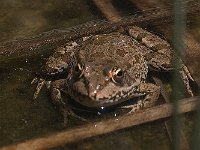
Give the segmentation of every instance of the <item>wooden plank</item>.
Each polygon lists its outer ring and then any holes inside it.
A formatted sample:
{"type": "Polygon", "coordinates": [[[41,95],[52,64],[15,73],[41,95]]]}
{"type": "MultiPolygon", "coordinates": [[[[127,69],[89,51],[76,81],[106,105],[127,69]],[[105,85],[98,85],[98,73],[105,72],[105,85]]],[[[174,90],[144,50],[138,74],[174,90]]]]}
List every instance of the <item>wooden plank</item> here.
{"type": "MultiPolygon", "coordinates": [[[[82,126],[72,129],[60,132],[47,136],[39,138],[26,141],[22,143],[12,145],[0,148],[0,150],[35,150],[46,149],[55,147],[70,143],[75,142],[91,137],[108,133],[118,130],[131,127],[145,123],[150,122],[169,117],[172,115],[173,109],[173,105],[171,104],[165,104],[157,106],[147,109],[146,109],[137,113],[133,113],[128,115],[120,116],[118,118],[114,118],[82,126]]],[[[192,97],[192,98],[180,100],[178,106],[178,111],[180,114],[192,111],[196,109],[196,106],[198,101],[200,97],[192,97]]]]}

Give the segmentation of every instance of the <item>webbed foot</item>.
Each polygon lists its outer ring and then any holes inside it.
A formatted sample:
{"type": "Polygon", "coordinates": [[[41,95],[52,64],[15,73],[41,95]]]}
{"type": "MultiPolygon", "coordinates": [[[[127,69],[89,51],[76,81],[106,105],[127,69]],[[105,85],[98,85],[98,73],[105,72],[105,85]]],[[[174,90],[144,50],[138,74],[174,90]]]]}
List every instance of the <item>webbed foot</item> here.
{"type": "Polygon", "coordinates": [[[185,86],[186,90],[189,95],[190,96],[194,96],[194,95],[190,86],[189,81],[189,80],[194,81],[194,80],[191,75],[188,69],[184,64],[179,71],[181,77],[185,86]]]}
{"type": "Polygon", "coordinates": [[[61,93],[61,91],[64,87],[65,83],[65,79],[59,79],[61,80],[57,80],[51,83],[50,89],[51,95],[51,99],[53,104],[55,104],[55,105],[59,110],[63,117],[63,123],[65,127],[69,124],[68,123],[69,116],[71,116],[85,122],[89,122],[86,119],[81,117],[74,113],[72,109],[70,108],[68,103],[66,99],[66,101],[63,101],[61,93]]]}
{"type": "Polygon", "coordinates": [[[33,99],[37,99],[38,96],[43,86],[46,85],[48,90],[50,87],[50,85],[51,81],[46,81],[45,79],[36,77],[31,81],[31,84],[37,84],[36,91],[34,92],[33,99]]]}
{"type": "Polygon", "coordinates": [[[64,127],[68,126],[68,121],[70,116],[84,122],[88,122],[88,120],[84,118],[79,116],[72,111],[74,110],[71,110],[71,108],[67,106],[65,106],[59,110],[61,113],[63,117],[63,125],[64,127]]]}

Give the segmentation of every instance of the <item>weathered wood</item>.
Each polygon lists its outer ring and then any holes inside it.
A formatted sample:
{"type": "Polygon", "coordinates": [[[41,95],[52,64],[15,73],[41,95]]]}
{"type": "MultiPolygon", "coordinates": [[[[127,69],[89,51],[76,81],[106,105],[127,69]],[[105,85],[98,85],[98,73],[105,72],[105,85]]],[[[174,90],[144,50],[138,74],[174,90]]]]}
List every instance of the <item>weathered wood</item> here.
{"type": "MultiPolygon", "coordinates": [[[[116,23],[112,23],[107,21],[99,20],[101,21],[94,21],[83,24],[72,28],[60,30],[54,30],[40,34],[40,35],[26,39],[21,39],[8,42],[1,43],[0,48],[0,61],[2,61],[17,57],[32,55],[41,51],[47,47],[51,47],[52,48],[59,44],[62,44],[71,40],[73,40],[81,37],[99,33],[110,32],[117,30],[119,28],[124,27],[128,25],[142,24],[142,23],[151,21],[152,22],[170,22],[172,21],[171,14],[170,10],[166,9],[161,10],[157,10],[153,9],[155,10],[143,11],[144,15],[135,15],[123,18],[122,20],[116,23]]],[[[187,12],[189,14],[198,14],[199,11],[200,13],[200,7],[198,3],[195,4],[186,6],[189,8],[187,12]]]]}
{"type": "MultiPolygon", "coordinates": [[[[118,118],[114,118],[94,123],[93,123],[76,128],[64,131],[47,136],[39,138],[26,141],[22,143],[17,144],[4,147],[0,148],[0,150],[23,150],[21,149],[29,150],[33,150],[46,149],[55,147],[60,146],[65,144],[79,141],[87,138],[104,134],[108,133],[122,129],[131,127],[145,123],[154,121],[160,119],[166,118],[171,116],[173,111],[173,105],[171,104],[164,104],[162,105],[156,106],[139,112],[127,115],[119,116],[118,118]]],[[[178,106],[178,112],[180,113],[184,113],[192,111],[196,109],[196,106],[199,99],[199,97],[192,97],[192,98],[180,100],[178,106]]]]}
{"type": "Polygon", "coordinates": [[[122,19],[118,16],[120,16],[118,12],[114,7],[111,2],[111,0],[93,0],[93,1],[97,7],[103,14],[107,19],[113,21],[111,22],[116,22],[121,20],[122,19]]]}

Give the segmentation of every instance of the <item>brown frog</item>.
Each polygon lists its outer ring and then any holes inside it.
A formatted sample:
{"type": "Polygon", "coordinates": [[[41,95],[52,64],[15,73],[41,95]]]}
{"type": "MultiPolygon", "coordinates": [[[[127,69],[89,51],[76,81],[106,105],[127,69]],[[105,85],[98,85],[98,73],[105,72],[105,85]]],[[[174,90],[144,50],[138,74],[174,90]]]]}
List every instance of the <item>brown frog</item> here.
{"type": "Polygon", "coordinates": [[[81,42],[68,42],[65,46],[57,48],[52,56],[49,57],[46,63],[43,67],[39,77],[36,77],[32,82],[39,82],[33,98],[37,97],[43,85],[46,83],[51,93],[51,98],[54,104],[58,106],[64,114],[66,120],[66,116],[71,115],[79,117],[71,111],[68,106],[67,101],[62,99],[61,90],[72,98],[72,99],[85,106],[95,108],[103,108],[115,105],[131,99],[135,97],[144,97],[132,106],[132,111],[130,112],[136,111],[142,108],[152,106],[159,97],[160,87],[154,84],[145,82],[146,80],[149,69],[157,71],[165,71],[178,70],[188,92],[191,96],[193,95],[189,84],[189,79],[193,80],[186,66],[182,62],[174,53],[169,43],[157,36],[137,26],[133,26],[126,29],[122,33],[117,32],[106,34],[101,34],[83,38],[81,42]],[[175,68],[173,64],[174,61],[178,62],[179,66],[175,68]]]}

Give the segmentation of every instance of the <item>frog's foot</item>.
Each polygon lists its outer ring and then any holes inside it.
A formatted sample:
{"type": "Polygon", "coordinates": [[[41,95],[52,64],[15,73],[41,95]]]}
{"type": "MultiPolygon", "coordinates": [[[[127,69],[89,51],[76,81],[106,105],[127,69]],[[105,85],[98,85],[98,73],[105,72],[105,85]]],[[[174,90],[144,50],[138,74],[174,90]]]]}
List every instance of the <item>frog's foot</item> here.
{"type": "Polygon", "coordinates": [[[150,83],[142,83],[139,87],[138,91],[143,94],[140,95],[145,95],[144,99],[141,99],[135,104],[123,107],[121,108],[132,108],[130,112],[129,113],[137,112],[138,111],[144,108],[146,108],[154,106],[156,101],[158,100],[160,92],[160,87],[154,84],[150,83]]]}
{"type": "Polygon", "coordinates": [[[184,64],[179,71],[179,72],[184,84],[187,91],[190,96],[193,96],[193,93],[189,83],[189,80],[194,81],[194,80],[191,75],[188,69],[184,64]]]}
{"type": "Polygon", "coordinates": [[[129,114],[137,112],[142,109],[144,105],[143,104],[142,100],[139,100],[136,104],[125,106],[120,107],[123,109],[132,109],[127,113],[129,114]]]}
{"type": "Polygon", "coordinates": [[[33,99],[37,99],[38,96],[43,86],[46,85],[47,89],[51,88],[50,87],[50,85],[51,81],[47,81],[42,78],[35,77],[31,82],[31,84],[37,84],[36,91],[34,92],[33,99]]]}
{"type": "Polygon", "coordinates": [[[35,77],[32,81],[31,84],[33,84],[37,83],[36,91],[34,92],[33,99],[36,99],[38,96],[42,88],[45,83],[45,80],[44,79],[35,77]]]}
{"type": "Polygon", "coordinates": [[[149,68],[154,70],[161,71],[167,71],[174,70],[174,69],[178,70],[183,81],[186,89],[189,95],[193,97],[193,93],[189,84],[189,80],[190,80],[194,81],[190,74],[189,70],[188,69],[183,63],[176,55],[172,49],[170,45],[167,41],[162,39],[158,36],[151,33],[141,28],[136,26],[131,26],[128,31],[130,36],[137,40],[144,45],[140,46],[140,47],[144,54],[149,66],[151,66],[149,68]],[[181,63],[179,64],[182,65],[177,68],[173,68],[175,67],[173,64],[174,60],[177,60],[177,63],[181,63]]]}
{"type": "Polygon", "coordinates": [[[65,105],[64,107],[59,109],[59,110],[61,113],[63,117],[63,126],[65,126],[65,128],[68,124],[68,122],[69,118],[68,120],[69,116],[70,116],[79,120],[83,121],[84,122],[88,122],[88,120],[84,118],[79,116],[72,111],[70,107],[67,106],[69,105],[65,105]]]}
{"type": "Polygon", "coordinates": [[[60,112],[63,116],[63,120],[64,126],[67,126],[68,122],[68,117],[71,116],[85,122],[87,122],[87,120],[75,114],[71,108],[69,106],[66,99],[66,101],[63,101],[61,93],[61,89],[64,87],[65,83],[65,79],[59,79],[61,80],[57,80],[51,83],[50,89],[52,102],[59,110],[60,112]]]}

